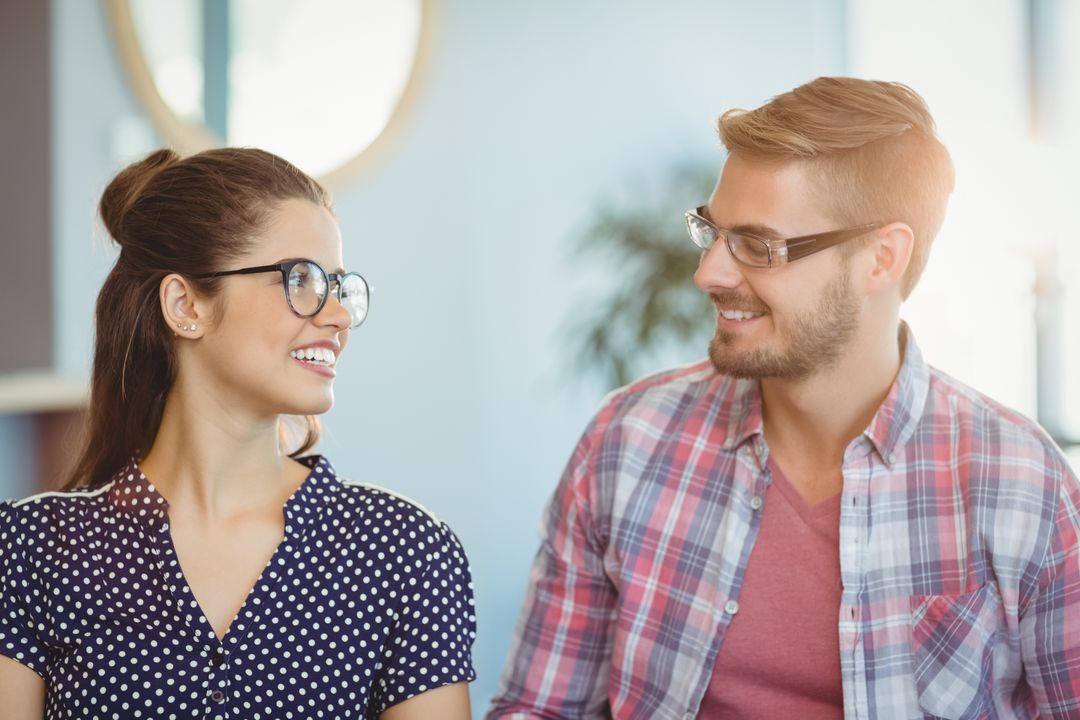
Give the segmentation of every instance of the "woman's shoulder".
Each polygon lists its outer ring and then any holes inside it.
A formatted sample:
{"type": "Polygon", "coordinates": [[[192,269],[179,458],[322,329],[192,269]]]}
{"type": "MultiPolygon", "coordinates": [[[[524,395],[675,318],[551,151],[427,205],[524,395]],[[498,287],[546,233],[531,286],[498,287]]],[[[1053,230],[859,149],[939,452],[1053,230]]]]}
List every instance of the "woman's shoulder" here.
{"type": "Polygon", "coordinates": [[[363,514],[370,524],[402,527],[404,525],[415,531],[424,530],[431,533],[441,534],[450,533],[449,527],[430,510],[420,503],[405,495],[390,489],[371,483],[339,478],[344,492],[350,503],[363,510],[363,514]]]}
{"type": "Polygon", "coordinates": [[[86,489],[69,492],[47,492],[16,500],[0,502],[0,576],[5,576],[15,568],[53,568],[69,561],[80,554],[88,543],[97,533],[96,528],[101,526],[100,518],[105,514],[105,489],[86,489]]]}
{"type": "Polygon", "coordinates": [[[76,525],[101,512],[107,500],[106,495],[112,483],[92,488],[83,488],[67,491],[52,491],[40,493],[20,499],[0,502],[0,542],[18,542],[33,534],[62,531],[70,525],[76,525]]]}

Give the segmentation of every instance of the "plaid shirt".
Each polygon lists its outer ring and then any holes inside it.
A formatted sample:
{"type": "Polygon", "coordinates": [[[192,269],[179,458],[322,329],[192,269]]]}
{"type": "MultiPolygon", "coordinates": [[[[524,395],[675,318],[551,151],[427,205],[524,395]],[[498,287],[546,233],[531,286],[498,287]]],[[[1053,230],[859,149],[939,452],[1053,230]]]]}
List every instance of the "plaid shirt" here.
{"type": "MultiPolygon", "coordinates": [[[[1080,484],[1049,437],[1032,422],[927,366],[906,327],[906,351],[898,377],[867,429],[849,444],[843,457],[840,532],[841,601],[838,618],[845,718],[913,718],[926,714],[951,718],[1080,718],[1080,484]]],[[[649,377],[610,396],[587,428],[550,503],[528,593],[506,670],[488,718],[629,718],[682,719],[695,717],[729,625],[736,622],[743,576],[758,532],[761,506],[769,501],[770,481],[758,383],[718,375],[707,362],[649,377]]]]}

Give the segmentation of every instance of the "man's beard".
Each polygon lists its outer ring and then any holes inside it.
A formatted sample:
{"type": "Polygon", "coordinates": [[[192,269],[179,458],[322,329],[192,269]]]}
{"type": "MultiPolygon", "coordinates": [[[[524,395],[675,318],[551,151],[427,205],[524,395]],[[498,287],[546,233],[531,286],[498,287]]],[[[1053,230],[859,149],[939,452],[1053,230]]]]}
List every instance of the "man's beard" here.
{"type": "Polygon", "coordinates": [[[858,300],[852,291],[847,264],[844,263],[826,287],[816,308],[794,316],[787,331],[781,331],[773,319],[774,327],[785,347],[775,350],[760,348],[744,351],[735,350],[732,346],[738,335],[718,328],[709,346],[709,356],[718,373],[735,377],[752,379],[775,378],[790,380],[801,380],[833,366],[856,335],[859,325],[859,311],[858,300]]]}

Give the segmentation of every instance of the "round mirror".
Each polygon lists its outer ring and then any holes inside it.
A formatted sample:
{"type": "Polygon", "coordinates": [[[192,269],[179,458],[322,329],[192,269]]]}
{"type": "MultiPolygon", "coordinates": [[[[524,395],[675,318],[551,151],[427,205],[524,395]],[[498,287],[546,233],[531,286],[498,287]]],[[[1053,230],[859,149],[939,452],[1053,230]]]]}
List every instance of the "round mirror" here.
{"type": "Polygon", "coordinates": [[[141,103],[166,140],[184,155],[220,145],[256,146],[280,155],[331,187],[338,187],[367,167],[386,146],[413,103],[430,44],[432,0],[172,0],[107,0],[108,12],[121,59],[141,103]]]}

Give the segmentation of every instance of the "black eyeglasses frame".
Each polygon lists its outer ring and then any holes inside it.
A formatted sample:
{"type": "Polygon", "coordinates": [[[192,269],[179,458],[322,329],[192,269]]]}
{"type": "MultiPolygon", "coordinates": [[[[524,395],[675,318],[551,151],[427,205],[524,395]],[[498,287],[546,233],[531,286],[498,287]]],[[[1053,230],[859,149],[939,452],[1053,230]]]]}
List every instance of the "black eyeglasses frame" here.
{"type": "MultiPolygon", "coordinates": [[[[364,277],[355,272],[339,274],[326,272],[317,262],[306,258],[294,258],[274,264],[194,274],[194,278],[205,279],[235,275],[252,274],[279,271],[282,276],[282,287],[287,305],[294,314],[302,318],[310,318],[321,312],[331,294],[331,292],[341,304],[341,295],[344,279],[350,276],[356,276],[364,286],[368,308],[370,304],[371,287],[364,277]],[[327,282],[327,291],[314,311],[309,314],[301,313],[294,307],[288,291],[288,275],[294,267],[302,263],[312,265],[322,273],[327,282]]],[[[354,325],[350,325],[350,329],[358,327],[365,321],[369,311],[365,310],[364,316],[354,325]]]]}

